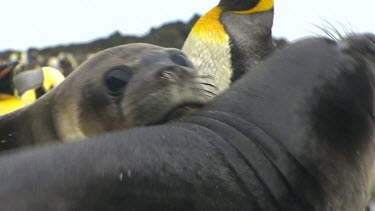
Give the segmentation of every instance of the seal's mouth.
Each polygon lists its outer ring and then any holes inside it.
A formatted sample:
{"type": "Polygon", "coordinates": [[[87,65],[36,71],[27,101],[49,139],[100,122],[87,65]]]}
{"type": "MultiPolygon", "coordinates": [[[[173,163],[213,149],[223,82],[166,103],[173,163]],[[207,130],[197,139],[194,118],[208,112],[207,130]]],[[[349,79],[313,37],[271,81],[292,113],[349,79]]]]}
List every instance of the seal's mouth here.
{"type": "Polygon", "coordinates": [[[174,120],[182,116],[184,116],[192,113],[200,109],[205,105],[201,103],[184,103],[173,108],[165,115],[163,119],[152,124],[162,124],[169,121],[174,120]]]}
{"type": "Polygon", "coordinates": [[[192,113],[202,108],[203,106],[203,104],[193,103],[188,103],[190,104],[185,104],[178,106],[170,111],[170,113],[169,111],[165,117],[167,122],[171,120],[176,119],[184,115],[187,115],[192,113]]]}

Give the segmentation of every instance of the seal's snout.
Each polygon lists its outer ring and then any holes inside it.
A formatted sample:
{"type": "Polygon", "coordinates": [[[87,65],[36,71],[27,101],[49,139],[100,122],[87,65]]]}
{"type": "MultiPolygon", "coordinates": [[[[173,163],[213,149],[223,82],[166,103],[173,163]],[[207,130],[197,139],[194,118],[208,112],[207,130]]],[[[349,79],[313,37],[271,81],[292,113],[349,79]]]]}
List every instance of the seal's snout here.
{"type": "Polygon", "coordinates": [[[181,80],[190,79],[195,77],[194,70],[193,72],[191,68],[187,68],[179,66],[175,65],[177,66],[170,66],[163,68],[162,68],[158,71],[158,75],[160,78],[174,82],[181,80]]]}
{"type": "Polygon", "coordinates": [[[371,55],[375,56],[375,34],[369,33],[359,37],[359,41],[357,41],[359,46],[365,51],[368,53],[373,54],[371,55]]]}
{"type": "Polygon", "coordinates": [[[375,56],[375,34],[370,33],[366,33],[366,34],[357,35],[353,35],[346,38],[342,40],[339,44],[339,45],[343,50],[352,51],[359,53],[363,55],[370,55],[375,56]]]}
{"type": "Polygon", "coordinates": [[[367,37],[370,41],[370,47],[371,53],[375,55],[375,34],[368,34],[367,37]]]}

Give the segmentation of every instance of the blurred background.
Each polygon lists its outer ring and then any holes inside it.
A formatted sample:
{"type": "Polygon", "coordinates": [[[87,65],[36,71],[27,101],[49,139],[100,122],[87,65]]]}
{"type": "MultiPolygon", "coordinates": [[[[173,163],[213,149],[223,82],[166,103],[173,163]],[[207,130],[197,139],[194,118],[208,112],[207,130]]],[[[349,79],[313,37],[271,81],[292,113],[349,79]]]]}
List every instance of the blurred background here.
{"type": "MultiPolygon", "coordinates": [[[[139,0],[135,1],[125,0],[107,0],[103,1],[95,0],[67,0],[63,1],[49,0],[22,0],[14,1],[9,0],[1,2],[1,11],[0,62],[20,61],[26,64],[25,68],[33,68],[39,66],[51,66],[62,69],[73,69],[92,54],[105,48],[132,42],[146,42],[168,47],[180,48],[194,23],[199,17],[217,4],[220,0],[139,0]]],[[[324,34],[315,25],[324,27],[331,23],[341,32],[375,32],[374,15],[375,1],[371,0],[346,1],[338,0],[318,0],[312,1],[290,0],[275,0],[275,18],[273,32],[275,39],[282,43],[315,34],[324,34]]]]}

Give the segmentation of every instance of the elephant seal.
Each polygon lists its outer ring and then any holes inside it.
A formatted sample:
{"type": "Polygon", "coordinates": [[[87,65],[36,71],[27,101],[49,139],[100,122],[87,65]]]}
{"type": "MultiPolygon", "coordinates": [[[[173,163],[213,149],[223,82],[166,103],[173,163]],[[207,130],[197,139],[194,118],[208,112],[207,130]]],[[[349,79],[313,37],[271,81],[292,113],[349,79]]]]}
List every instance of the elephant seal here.
{"type": "Polygon", "coordinates": [[[337,42],[321,38],[305,39],[277,50],[253,71],[248,72],[225,92],[218,96],[194,114],[165,124],[117,132],[110,132],[81,142],[51,145],[25,150],[0,157],[0,203],[3,211],[37,210],[41,211],[52,210],[70,211],[79,210],[238,210],[319,210],[323,211],[336,210],[348,211],[364,209],[368,200],[374,163],[375,148],[374,143],[374,83],[372,75],[375,52],[374,36],[358,36],[356,41],[350,44],[345,40],[337,42]]]}
{"type": "Polygon", "coordinates": [[[219,4],[204,15],[196,22],[184,43],[182,50],[191,60],[196,67],[201,70],[201,74],[208,75],[212,75],[216,88],[215,93],[220,93],[229,87],[232,82],[240,78],[242,74],[249,71],[273,51],[275,46],[272,37],[272,30],[274,11],[274,0],[220,0],[219,4]]]}
{"type": "Polygon", "coordinates": [[[113,130],[127,129],[132,127],[158,124],[188,113],[195,108],[199,108],[215,95],[205,89],[213,85],[207,82],[208,79],[196,76],[198,71],[180,50],[159,47],[154,45],[137,43],[119,46],[102,51],[84,63],[58,86],[47,93],[30,105],[16,111],[0,117],[0,150],[8,149],[20,146],[60,140],[68,141],[74,139],[82,138],[113,130]]]}

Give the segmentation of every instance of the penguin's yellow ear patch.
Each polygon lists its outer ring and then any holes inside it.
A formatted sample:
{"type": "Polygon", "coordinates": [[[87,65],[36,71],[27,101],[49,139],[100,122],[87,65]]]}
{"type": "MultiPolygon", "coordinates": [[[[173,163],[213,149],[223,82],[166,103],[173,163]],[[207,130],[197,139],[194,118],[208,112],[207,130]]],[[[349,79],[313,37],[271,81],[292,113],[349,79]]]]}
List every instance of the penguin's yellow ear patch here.
{"type": "Polygon", "coordinates": [[[242,11],[232,11],[233,13],[238,14],[250,14],[254,13],[267,11],[272,9],[274,5],[274,0],[260,0],[258,4],[254,7],[248,10],[242,11]]]}
{"type": "MultiPolygon", "coordinates": [[[[203,39],[212,43],[217,43],[221,44],[228,43],[229,37],[225,31],[224,26],[221,24],[220,19],[221,16],[224,11],[223,10],[220,6],[216,6],[199,19],[192,29],[191,34],[194,36],[200,37],[200,39],[203,39]]],[[[259,12],[268,11],[272,9],[274,5],[274,0],[260,0],[256,6],[248,10],[240,11],[226,11],[224,12],[229,12],[237,14],[250,14],[259,12]]]]}
{"type": "Polygon", "coordinates": [[[217,6],[212,9],[199,19],[192,29],[192,31],[191,32],[193,36],[199,36],[200,38],[213,43],[219,43],[221,44],[226,43],[229,41],[229,37],[225,31],[224,27],[220,22],[220,17],[222,13],[223,12],[221,7],[217,6]]]}
{"type": "Polygon", "coordinates": [[[42,67],[43,77],[44,78],[43,85],[44,90],[47,92],[54,87],[58,86],[65,78],[63,74],[58,70],[54,68],[46,66],[44,67],[42,67]]]}

